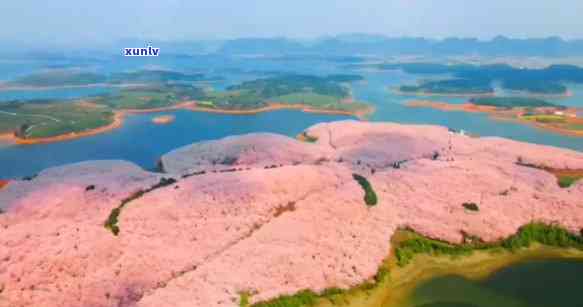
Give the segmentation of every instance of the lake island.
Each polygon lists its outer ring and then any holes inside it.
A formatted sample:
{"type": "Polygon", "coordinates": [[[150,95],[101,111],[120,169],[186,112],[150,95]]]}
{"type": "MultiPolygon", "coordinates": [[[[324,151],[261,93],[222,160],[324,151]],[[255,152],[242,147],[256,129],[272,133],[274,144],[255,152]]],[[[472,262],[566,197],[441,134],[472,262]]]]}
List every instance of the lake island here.
{"type": "Polygon", "coordinates": [[[542,129],[570,136],[583,136],[583,118],[579,117],[580,109],[576,108],[569,108],[551,103],[541,99],[530,97],[478,97],[469,99],[467,103],[459,104],[426,100],[413,100],[406,103],[407,107],[422,108],[431,108],[446,111],[459,111],[475,113],[488,113],[492,118],[500,120],[510,120],[529,125],[542,129]]]}
{"type": "Polygon", "coordinates": [[[526,95],[554,97],[563,97],[571,95],[567,84],[583,84],[583,68],[573,65],[553,65],[539,69],[516,67],[506,64],[491,64],[485,65],[463,64],[444,64],[420,62],[405,63],[357,64],[353,68],[370,68],[380,70],[400,70],[412,74],[425,76],[440,77],[422,81],[415,85],[402,85],[397,87],[396,92],[405,95],[422,95],[471,96],[489,96],[495,94],[495,85],[503,89],[517,94],[526,95]]]}
{"type": "MultiPolygon", "coordinates": [[[[308,112],[351,115],[360,118],[364,118],[375,110],[370,105],[352,100],[349,83],[363,79],[356,75],[332,75],[323,77],[306,75],[281,75],[246,82],[229,87],[223,91],[217,91],[209,86],[190,83],[194,79],[199,80],[204,78],[198,75],[194,76],[165,72],[139,72],[122,75],[131,81],[114,93],[82,98],[71,101],[49,100],[13,101],[0,103],[0,132],[4,139],[11,139],[18,143],[27,144],[59,141],[102,133],[121,126],[124,118],[129,114],[185,109],[195,111],[245,115],[281,109],[295,109],[308,112]]],[[[25,84],[56,85],[37,76],[26,80],[25,84]]],[[[84,76],[82,81],[73,84],[89,84],[97,79],[84,76]]],[[[59,82],[69,85],[73,83],[68,75],[59,82]]],[[[121,80],[119,76],[108,80],[121,80]]]]}

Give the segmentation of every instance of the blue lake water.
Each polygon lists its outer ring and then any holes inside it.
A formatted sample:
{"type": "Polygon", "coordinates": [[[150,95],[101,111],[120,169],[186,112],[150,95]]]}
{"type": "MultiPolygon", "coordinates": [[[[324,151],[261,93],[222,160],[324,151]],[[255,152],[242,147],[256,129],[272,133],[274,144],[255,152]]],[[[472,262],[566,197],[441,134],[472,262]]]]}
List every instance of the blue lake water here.
{"type": "Polygon", "coordinates": [[[549,99],[554,103],[570,107],[583,107],[583,85],[581,84],[572,84],[568,85],[569,90],[572,94],[572,96],[561,98],[549,99]]]}
{"type": "Polygon", "coordinates": [[[176,148],[199,141],[221,138],[226,136],[256,132],[269,132],[287,135],[293,137],[302,132],[305,128],[320,122],[342,120],[350,118],[346,116],[310,114],[298,111],[286,110],[263,113],[255,115],[237,115],[211,114],[181,110],[173,112],[129,116],[122,128],[106,133],[90,137],[59,143],[12,146],[0,146],[0,178],[16,178],[33,174],[48,167],[87,160],[119,159],[132,161],[147,169],[153,169],[160,156],[176,148]],[[151,122],[152,118],[161,114],[173,114],[176,118],[174,122],[167,125],[156,125],[151,122]]]}
{"type": "Polygon", "coordinates": [[[583,262],[579,260],[555,259],[548,260],[534,260],[509,266],[481,281],[470,280],[456,275],[450,275],[437,277],[419,285],[412,294],[407,305],[414,307],[564,307],[578,307],[583,306],[583,298],[580,294],[580,283],[583,270],[583,262]]]}
{"type": "MultiPolygon", "coordinates": [[[[48,167],[86,160],[99,159],[122,159],[134,162],[145,168],[153,168],[158,158],[163,154],[177,147],[199,141],[252,132],[273,132],[293,136],[310,126],[320,122],[344,119],[349,117],[341,116],[312,114],[295,111],[282,111],[243,116],[197,113],[180,111],[172,113],[177,116],[175,122],[165,126],[157,126],[151,123],[152,114],[131,116],[122,128],[108,133],[68,142],[22,146],[0,144],[0,178],[15,178],[30,175],[48,167]]],[[[147,61],[121,61],[117,58],[97,70],[104,72],[135,70],[141,67],[179,69],[186,71],[203,71],[211,75],[226,77],[223,81],[211,83],[213,87],[220,90],[230,85],[263,76],[262,72],[279,71],[314,74],[351,73],[362,74],[367,80],[353,84],[353,92],[357,100],[365,101],[375,106],[378,111],[370,117],[371,121],[390,121],[402,123],[429,124],[441,125],[456,129],[461,129],[484,136],[500,136],[522,141],[563,147],[583,151],[583,139],[556,134],[516,123],[495,121],[482,114],[472,114],[461,112],[445,112],[431,109],[409,108],[404,105],[406,101],[417,98],[396,95],[392,89],[403,83],[415,83],[420,77],[398,71],[378,72],[356,72],[344,70],[334,63],[313,61],[297,62],[272,61],[264,59],[228,59],[213,57],[201,57],[198,61],[191,59],[147,61]]],[[[0,91],[0,100],[52,98],[68,99],[99,94],[114,90],[110,88],[77,88],[39,91],[0,91]]],[[[556,102],[583,108],[583,86],[576,86],[572,88],[574,95],[556,102]]],[[[426,99],[456,103],[463,103],[465,98],[422,97],[426,99]]],[[[33,70],[42,65],[35,63],[30,67],[19,68],[17,72],[33,70]]],[[[7,74],[0,73],[0,79],[5,79],[15,74],[13,66],[7,74]]]]}
{"type": "MultiPolygon", "coordinates": [[[[395,95],[391,88],[410,77],[394,72],[366,73],[367,82],[353,85],[354,93],[359,100],[370,102],[375,105],[377,109],[371,120],[376,121],[389,121],[402,123],[433,124],[445,126],[456,129],[462,129],[483,136],[499,136],[527,142],[568,148],[583,151],[583,138],[565,136],[517,123],[498,121],[491,119],[485,114],[480,114],[461,112],[446,112],[438,110],[425,108],[410,108],[403,105],[408,101],[414,99],[424,99],[454,103],[462,103],[467,99],[456,97],[420,97],[395,95]]],[[[581,101],[571,96],[569,103],[573,106],[583,107],[583,92],[580,93],[581,101]]]]}

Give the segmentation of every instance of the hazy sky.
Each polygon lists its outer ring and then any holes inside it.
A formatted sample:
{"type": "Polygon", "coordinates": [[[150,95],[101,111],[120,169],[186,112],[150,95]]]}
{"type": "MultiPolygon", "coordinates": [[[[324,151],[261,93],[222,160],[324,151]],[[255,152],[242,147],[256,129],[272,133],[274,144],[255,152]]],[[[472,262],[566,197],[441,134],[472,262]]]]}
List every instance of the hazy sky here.
{"type": "Polygon", "coordinates": [[[295,0],[291,1],[271,0],[102,0],[0,0],[0,42],[44,43],[51,42],[56,44],[69,43],[78,45],[84,42],[105,42],[127,37],[159,39],[181,39],[284,36],[305,38],[342,33],[361,32],[383,34],[390,36],[420,36],[433,37],[456,36],[487,38],[500,34],[515,37],[537,37],[555,35],[571,38],[583,38],[583,0],[577,0],[295,0]]]}

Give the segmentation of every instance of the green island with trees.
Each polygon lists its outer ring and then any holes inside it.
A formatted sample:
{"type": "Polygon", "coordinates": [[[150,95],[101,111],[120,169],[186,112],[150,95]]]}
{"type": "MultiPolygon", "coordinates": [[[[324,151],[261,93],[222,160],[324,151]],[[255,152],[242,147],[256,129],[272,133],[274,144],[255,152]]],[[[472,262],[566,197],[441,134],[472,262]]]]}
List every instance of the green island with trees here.
{"type": "Polygon", "coordinates": [[[468,101],[476,105],[487,106],[491,106],[501,108],[538,108],[545,107],[551,108],[564,109],[565,107],[546,101],[542,99],[531,97],[478,97],[476,98],[472,98],[468,101]]]}
{"type": "Polygon", "coordinates": [[[244,82],[238,85],[228,87],[226,91],[221,92],[211,91],[206,91],[199,100],[212,101],[215,108],[224,109],[254,109],[264,107],[270,103],[301,104],[321,109],[354,111],[366,107],[363,103],[348,101],[351,97],[348,83],[361,80],[362,76],[352,75],[333,75],[322,77],[318,76],[290,74],[244,82]]]}
{"type": "Polygon", "coordinates": [[[545,100],[533,97],[526,97],[510,96],[504,97],[488,96],[486,97],[475,97],[471,98],[465,103],[460,104],[456,103],[440,102],[431,100],[415,100],[409,101],[405,104],[410,107],[414,107],[431,108],[448,111],[480,112],[489,114],[498,119],[506,119],[534,126],[557,133],[578,137],[583,136],[583,119],[578,113],[578,109],[574,108],[552,103],[545,100]]]}
{"type": "MultiPolygon", "coordinates": [[[[155,71],[140,72],[127,78],[125,82],[141,81],[143,85],[122,87],[113,93],[71,100],[33,100],[0,102],[0,134],[12,133],[20,139],[48,138],[73,133],[85,132],[112,124],[118,111],[146,111],[177,107],[182,102],[194,102],[202,109],[214,109],[220,111],[251,111],[267,107],[274,103],[303,106],[316,110],[329,111],[337,111],[353,114],[370,108],[366,103],[352,101],[349,83],[363,78],[355,75],[332,75],[323,77],[304,75],[282,75],[244,82],[221,91],[214,90],[208,85],[192,83],[192,78],[185,74],[155,71]],[[169,83],[168,79],[175,80],[169,83]]],[[[80,81],[60,80],[61,84],[74,84],[88,82],[89,76],[80,81]]]]}
{"type": "Polygon", "coordinates": [[[493,94],[494,90],[490,83],[486,80],[479,79],[475,80],[469,79],[448,79],[444,80],[427,81],[417,85],[404,85],[399,87],[399,91],[404,94],[425,94],[429,95],[433,94],[440,95],[476,95],[493,94]]]}
{"type": "Polygon", "coordinates": [[[420,63],[400,63],[364,64],[360,67],[371,67],[383,70],[401,70],[410,74],[440,75],[445,74],[453,76],[453,79],[428,81],[416,86],[404,85],[399,88],[402,93],[445,94],[478,94],[493,93],[492,83],[499,82],[502,88],[513,91],[527,92],[532,94],[553,95],[566,95],[568,91],[565,83],[583,83],[583,68],[573,65],[553,65],[540,69],[518,68],[505,64],[475,65],[469,64],[450,64],[420,63]]]}
{"type": "Polygon", "coordinates": [[[14,133],[15,136],[22,139],[44,138],[71,133],[77,133],[109,125],[114,121],[114,113],[112,109],[106,106],[93,104],[84,103],[79,101],[71,102],[45,102],[37,101],[25,102],[17,101],[15,102],[0,103],[0,133],[14,133]]]}

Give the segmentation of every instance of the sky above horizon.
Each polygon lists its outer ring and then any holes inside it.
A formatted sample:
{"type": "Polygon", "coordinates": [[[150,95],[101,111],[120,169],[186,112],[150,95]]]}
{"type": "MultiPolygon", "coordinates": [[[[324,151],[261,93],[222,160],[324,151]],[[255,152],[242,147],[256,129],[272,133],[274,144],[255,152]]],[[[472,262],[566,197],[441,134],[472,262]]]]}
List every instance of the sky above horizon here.
{"type": "Polygon", "coordinates": [[[4,0],[0,14],[0,41],[26,45],[45,44],[86,45],[106,43],[125,38],[174,40],[217,39],[244,37],[275,37],[308,38],[345,33],[371,33],[389,36],[420,36],[432,38],[440,38],[452,36],[488,39],[498,35],[521,38],[528,37],[544,37],[557,35],[568,39],[583,38],[583,0],[490,0],[486,1],[454,0],[298,0],[291,1],[261,0],[238,1],[234,0],[191,1],[185,0],[105,0],[95,1],[61,0],[44,1],[32,0],[4,0]]]}

